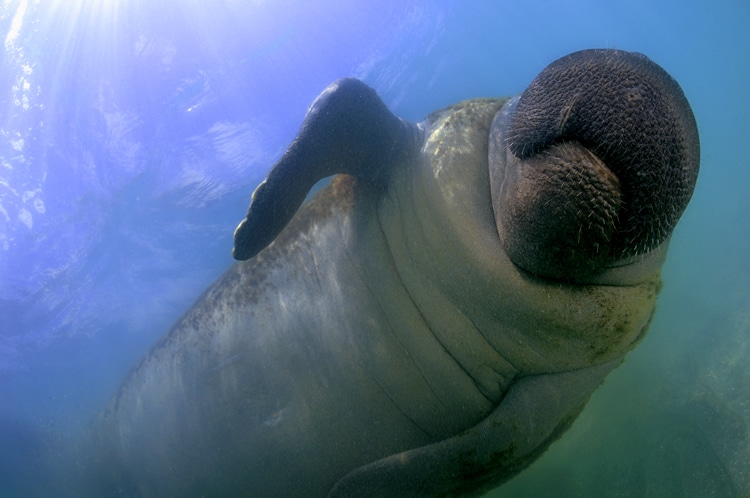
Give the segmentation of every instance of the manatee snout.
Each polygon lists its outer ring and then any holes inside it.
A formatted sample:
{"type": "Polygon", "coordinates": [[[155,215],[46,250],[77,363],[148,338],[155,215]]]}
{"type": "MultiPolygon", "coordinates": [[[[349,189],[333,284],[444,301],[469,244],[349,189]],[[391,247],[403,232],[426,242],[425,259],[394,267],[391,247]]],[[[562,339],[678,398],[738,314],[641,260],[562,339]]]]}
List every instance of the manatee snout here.
{"type": "Polygon", "coordinates": [[[692,195],[699,168],[699,144],[697,127],[690,107],[679,85],[660,67],[641,54],[612,50],[585,50],[568,55],[547,66],[520,96],[510,101],[496,117],[492,124],[489,157],[493,207],[499,234],[506,252],[517,266],[537,276],[582,282],[625,259],[649,253],[666,242],[692,195]]]}

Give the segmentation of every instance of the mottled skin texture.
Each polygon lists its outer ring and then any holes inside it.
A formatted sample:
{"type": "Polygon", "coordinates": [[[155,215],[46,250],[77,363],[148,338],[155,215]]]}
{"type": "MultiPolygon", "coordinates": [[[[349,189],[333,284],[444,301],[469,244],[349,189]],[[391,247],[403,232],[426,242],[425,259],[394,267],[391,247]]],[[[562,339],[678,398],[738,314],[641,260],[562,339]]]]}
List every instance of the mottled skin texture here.
{"type": "MultiPolygon", "coordinates": [[[[393,117],[371,89],[352,79],[333,84],[314,104],[297,138],[254,195],[248,216],[235,233],[235,257],[248,260],[232,266],[134,369],[95,426],[82,471],[97,476],[88,480],[89,490],[131,496],[444,496],[476,493],[505,481],[540,455],[571,424],[593,391],[646,332],[660,286],[660,266],[666,250],[666,236],[647,252],[615,250],[600,258],[590,242],[619,241],[621,205],[633,205],[619,178],[588,146],[568,135],[532,156],[517,157],[499,137],[515,133],[507,124],[514,114],[504,98],[466,101],[433,114],[418,127],[393,117]],[[591,207],[604,222],[582,224],[575,209],[555,214],[558,223],[540,225],[544,211],[531,189],[540,186],[538,177],[524,173],[530,159],[543,176],[560,179],[544,196],[590,196],[579,205],[591,207]],[[533,227],[573,226],[582,245],[568,241],[562,259],[552,254],[548,242],[537,243],[533,227]],[[321,176],[343,174],[296,211],[308,190],[321,176]],[[521,252],[526,268],[511,255],[525,236],[533,249],[521,252]],[[559,173],[569,165],[574,174],[559,173]]],[[[698,165],[689,159],[672,166],[692,170],[683,177],[694,180],[698,165]]],[[[659,99],[684,99],[680,91],[659,95],[659,99]]],[[[629,61],[634,55],[606,53],[629,61]]]]}

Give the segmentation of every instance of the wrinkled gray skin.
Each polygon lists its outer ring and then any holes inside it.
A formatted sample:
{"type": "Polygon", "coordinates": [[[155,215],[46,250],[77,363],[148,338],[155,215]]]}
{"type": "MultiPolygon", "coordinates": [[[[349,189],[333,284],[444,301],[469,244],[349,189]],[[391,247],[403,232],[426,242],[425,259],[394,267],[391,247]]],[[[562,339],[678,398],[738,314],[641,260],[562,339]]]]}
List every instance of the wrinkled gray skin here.
{"type": "Polygon", "coordinates": [[[370,88],[355,80],[336,81],[313,103],[297,138],[255,192],[247,216],[235,233],[234,256],[241,260],[216,282],[136,367],[96,423],[81,466],[87,493],[127,496],[443,496],[478,493],[504,481],[528,465],[568,428],[595,389],[645,333],[660,286],[660,270],[669,236],[691,196],[698,170],[698,136],[692,112],[676,82],[644,56],[618,51],[596,50],[575,53],[549,65],[519,98],[470,100],[435,113],[416,126],[393,116],[370,88]],[[317,179],[341,173],[310,201],[300,205],[317,179]]]}

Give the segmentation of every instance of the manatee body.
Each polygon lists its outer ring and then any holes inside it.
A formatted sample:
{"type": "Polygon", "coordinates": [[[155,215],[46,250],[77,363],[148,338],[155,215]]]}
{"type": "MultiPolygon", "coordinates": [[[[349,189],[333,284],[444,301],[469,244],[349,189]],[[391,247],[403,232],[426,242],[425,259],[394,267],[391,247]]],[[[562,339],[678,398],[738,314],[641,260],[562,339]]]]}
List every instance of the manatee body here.
{"type": "Polygon", "coordinates": [[[597,386],[643,336],[653,312],[669,235],[690,198],[698,170],[698,137],[692,113],[679,87],[663,70],[643,56],[620,51],[594,50],[575,53],[548,66],[519,98],[469,100],[435,113],[416,126],[392,115],[372,90],[354,79],[335,82],[313,103],[298,136],[253,195],[247,217],[235,231],[235,264],[198,301],[134,369],[95,424],[82,461],[85,489],[114,496],[445,496],[477,493],[503,482],[528,465],[568,428],[597,386]],[[338,175],[308,202],[302,202],[316,180],[338,175]]]}

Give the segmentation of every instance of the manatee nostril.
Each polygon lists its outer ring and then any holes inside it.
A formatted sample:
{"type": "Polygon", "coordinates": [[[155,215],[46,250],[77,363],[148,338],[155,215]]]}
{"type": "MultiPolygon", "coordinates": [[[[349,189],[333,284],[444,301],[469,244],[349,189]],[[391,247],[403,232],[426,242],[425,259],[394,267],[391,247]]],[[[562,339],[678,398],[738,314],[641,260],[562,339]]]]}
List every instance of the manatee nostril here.
{"type": "Polygon", "coordinates": [[[690,107],[679,85],[663,69],[643,55],[614,50],[586,50],[571,54],[554,62],[542,71],[522,94],[510,119],[507,131],[508,148],[518,159],[525,160],[560,142],[577,141],[595,153],[619,178],[624,199],[613,244],[613,258],[622,258],[650,251],[668,238],[692,195],[699,167],[699,147],[697,127],[690,107]]]}

